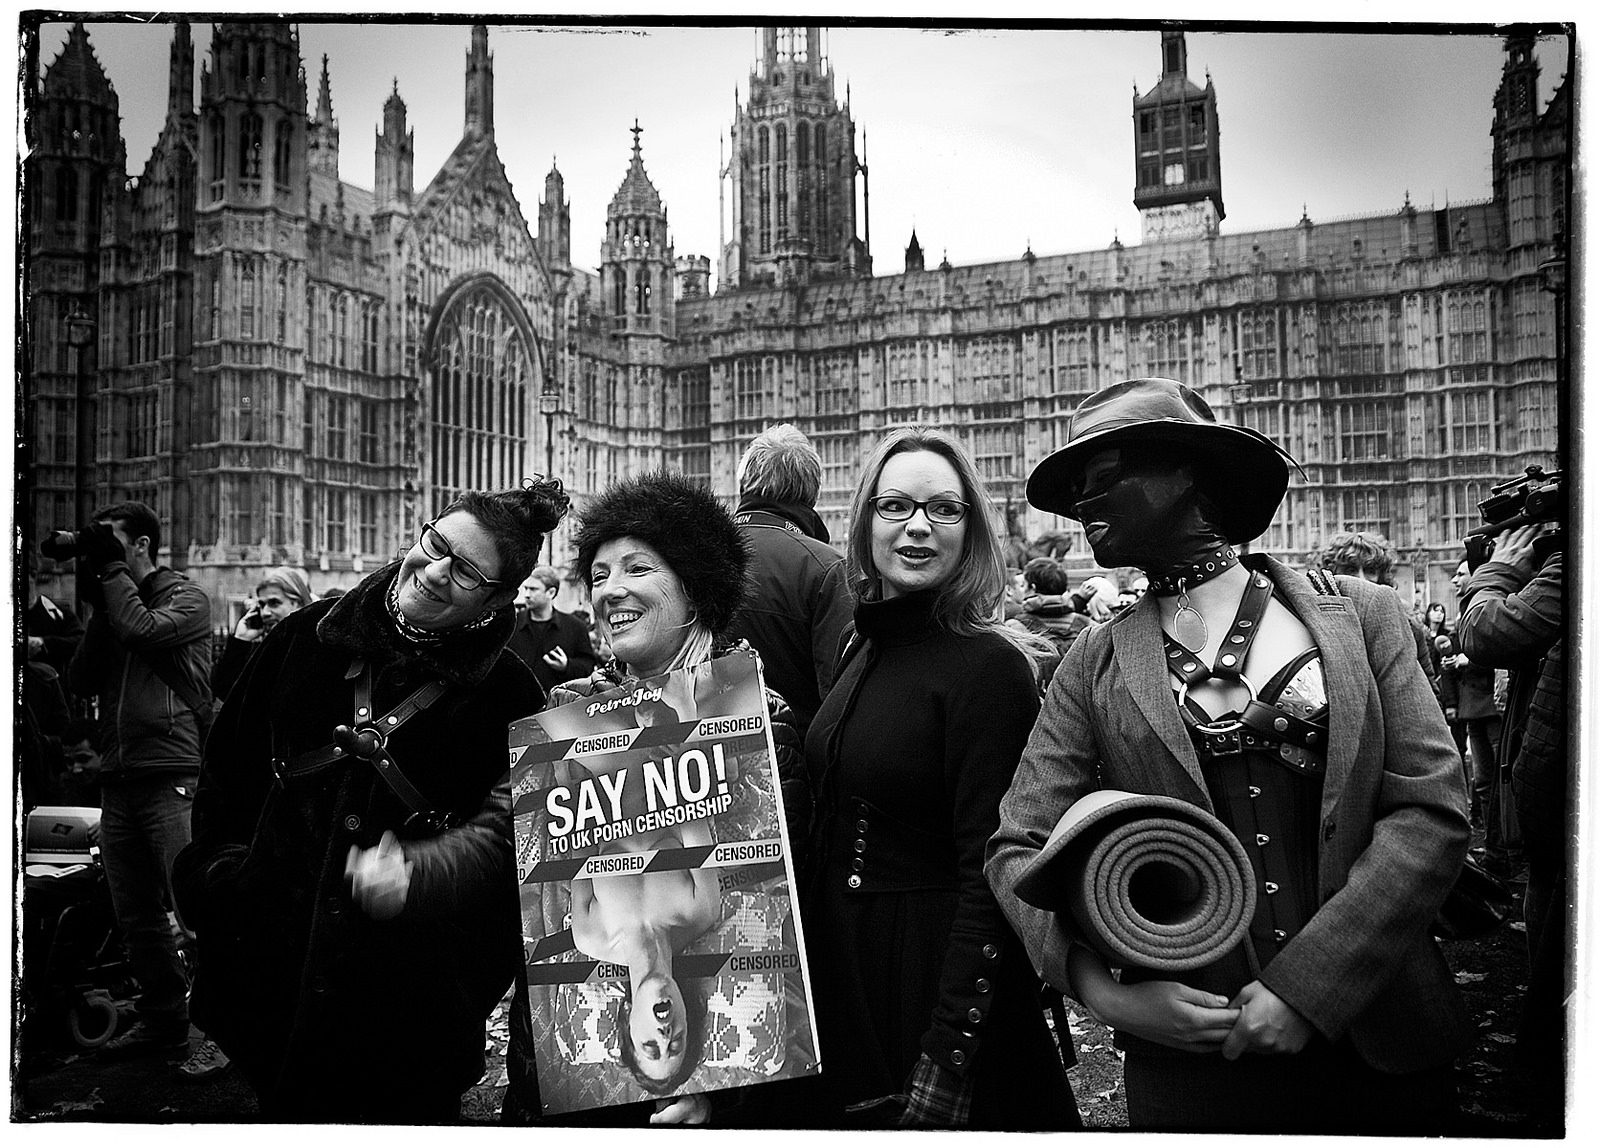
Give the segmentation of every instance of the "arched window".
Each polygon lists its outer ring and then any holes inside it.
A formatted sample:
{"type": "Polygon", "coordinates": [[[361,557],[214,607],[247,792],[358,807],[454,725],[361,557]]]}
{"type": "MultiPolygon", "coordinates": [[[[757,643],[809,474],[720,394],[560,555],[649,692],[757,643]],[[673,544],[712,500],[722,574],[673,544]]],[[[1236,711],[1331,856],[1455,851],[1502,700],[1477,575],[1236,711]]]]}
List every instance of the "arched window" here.
{"type": "Polygon", "coordinates": [[[775,188],[777,224],[777,234],[779,238],[787,237],[789,230],[788,146],[787,129],[785,125],[779,124],[776,129],[777,171],[775,188]]]}
{"type": "Polygon", "coordinates": [[[648,270],[642,270],[636,275],[635,284],[635,311],[638,315],[645,316],[649,315],[651,310],[651,286],[648,270]]]}
{"type": "Polygon", "coordinates": [[[349,299],[347,295],[340,294],[337,306],[337,324],[335,349],[337,366],[344,367],[348,365],[349,331],[349,299]]]}
{"type": "Polygon", "coordinates": [[[239,319],[240,325],[239,338],[244,339],[254,339],[256,334],[255,326],[257,302],[257,293],[256,270],[252,259],[244,259],[240,272],[240,296],[239,319]]]}
{"type": "Polygon", "coordinates": [[[248,191],[259,191],[261,175],[262,117],[252,113],[247,113],[240,118],[239,135],[238,175],[248,191]]]}
{"type": "Polygon", "coordinates": [[[79,183],[77,170],[67,164],[57,169],[55,185],[55,216],[57,221],[65,223],[77,222],[78,217],[78,193],[79,183]]]}
{"type": "Polygon", "coordinates": [[[288,266],[280,263],[277,274],[276,311],[276,341],[280,346],[286,342],[289,286],[288,266]]]}
{"type": "Polygon", "coordinates": [[[619,268],[615,273],[613,285],[612,312],[614,316],[621,317],[626,315],[626,272],[619,268]]]}
{"type": "Polygon", "coordinates": [[[435,330],[429,361],[433,363],[433,424],[430,429],[431,482],[437,510],[463,489],[501,489],[515,485],[523,476],[523,452],[529,447],[527,410],[536,389],[533,354],[507,294],[488,281],[461,290],[449,303],[435,330]]]}
{"type": "Polygon", "coordinates": [[[757,132],[758,149],[757,194],[759,209],[757,250],[765,253],[771,249],[771,204],[770,197],[771,177],[769,153],[769,133],[767,128],[763,126],[757,132]]]}
{"type": "Polygon", "coordinates": [[[214,111],[207,118],[210,141],[209,174],[209,190],[212,200],[220,199],[223,193],[225,175],[226,133],[222,118],[214,111]]]}
{"type": "Polygon", "coordinates": [[[825,125],[818,123],[813,128],[813,157],[816,170],[815,182],[816,192],[815,232],[821,242],[827,242],[829,224],[828,207],[828,197],[830,185],[827,178],[826,143],[825,125]]]}
{"type": "Polygon", "coordinates": [[[273,171],[274,184],[277,192],[286,193],[291,189],[291,148],[292,126],[287,120],[281,120],[276,123],[273,171]]]}

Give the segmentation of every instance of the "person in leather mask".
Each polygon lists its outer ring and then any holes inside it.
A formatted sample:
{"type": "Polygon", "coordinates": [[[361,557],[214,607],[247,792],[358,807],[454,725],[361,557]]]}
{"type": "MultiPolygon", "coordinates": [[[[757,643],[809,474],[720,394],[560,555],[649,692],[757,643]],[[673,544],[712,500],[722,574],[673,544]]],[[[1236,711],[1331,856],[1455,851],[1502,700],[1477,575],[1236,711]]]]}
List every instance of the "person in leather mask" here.
{"type": "Polygon", "coordinates": [[[1452,739],[1420,667],[1399,596],[1357,578],[1314,581],[1271,557],[1240,551],[1266,531],[1288,488],[1290,459],[1278,445],[1251,429],[1219,423],[1199,393],[1170,379],[1135,379],[1103,389],[1073,411],[1067,444],[1035,467],[1026,488],[1032,506],[1080,521],[1098,564],[1143,569],[1150,585],[1141,601],[1079,637],[1056,673],[1001,811],[984,872],[1038,970],[1117,1033],[1131,1128],[1135,1130],[1439,1135],[1449,1130],[1456,1106],[1450,1066],[1473,1034],[1467,1012],[1429,929],[1460,868],[1469,839],[1463,778],[1452,739]],[[1111,966],[1068,912],[1052,912],[1073,869],[1044,845],[1075,803],[1098,789],[1163,796],[1196,804],[1227,824],[1249,855],[1255,906],[1242,941],[1186,972],[1111,966]]]}

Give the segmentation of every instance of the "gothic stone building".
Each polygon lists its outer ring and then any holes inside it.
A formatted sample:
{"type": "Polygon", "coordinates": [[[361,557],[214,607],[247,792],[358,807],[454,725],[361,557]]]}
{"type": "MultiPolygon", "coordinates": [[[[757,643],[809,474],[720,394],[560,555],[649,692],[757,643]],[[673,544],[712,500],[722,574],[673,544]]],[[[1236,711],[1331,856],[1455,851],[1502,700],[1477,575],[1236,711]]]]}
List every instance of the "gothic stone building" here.
{"type": "Polygon", "coordinates": [[[1556,458],[1565,376],[1557,327],[1560,301],[1543,276],[1564,249],[1570,169],[1570,84],[1540,110],[1532,38],[1510,35],[1489,125],[1494,183],[1488,200],[1249,232],[1225,233],[1217,91],[1188,80],[1183,34],[1161,33],[1159,82],[1132,103],[1134,190],[1144,229],[1140,245],[928,270],[913,234],[901,275],[873,275],[865,161],[816,28],[767,28],[719,184],[725,224],[714,294],[706,256],[675,256],[665,206],[645,167],[640,125],[607,217],[598,274],[573,265],[567,189],[552,166],[531,229],[495,148],[493,59],[483,25],[466,32],[464,134],[444,166],[418,191],[405,104],[396,90],[380,110],[372,190],[342,182],[329,62],[323,59],[314,107],[292,24],[217,23],[195,103],[189,26],[174,26],[166,125],[141,177],[127,179],[115,95],[80,25],[40,81],[29,80],[24,377],[31,486],[22,493],[28,534],[75,522],[76,476],[87,472],[94,504],[134,496],[154,504],[168,524],[169,560],[235,608],[265,565],[305,565],[316,588],[349,584],[408,545],[419,523],[461,489],[505,486],[549,466],[582,501],[613,478],[664,465],[702,478],[730,498],[742,446],[769,422],[791,420],[810,435],[825,461],[821,513],[839,538],[860,459],[887,429],[921,421],[951,428],[969,445],[997,499],[996,524],[1018,539],[1049,535],[1080,568],[1093,561],[1075,524],[1032,510],[1021,493],[1029,468],[1063,441],[1071,409],[1093,390],[1139,374],[1173,376],[1199,389],[1220,414],[1280,440],[1304,466],[1262,548],[1299,561],[1336,529],[1376,529],[1396,542],[1427,598],[1444,597],[1460,545],[1493,481],[1556,458]],[[75,309],[96,320],[96,339],[78,352],[66,336],[75,309]]]}

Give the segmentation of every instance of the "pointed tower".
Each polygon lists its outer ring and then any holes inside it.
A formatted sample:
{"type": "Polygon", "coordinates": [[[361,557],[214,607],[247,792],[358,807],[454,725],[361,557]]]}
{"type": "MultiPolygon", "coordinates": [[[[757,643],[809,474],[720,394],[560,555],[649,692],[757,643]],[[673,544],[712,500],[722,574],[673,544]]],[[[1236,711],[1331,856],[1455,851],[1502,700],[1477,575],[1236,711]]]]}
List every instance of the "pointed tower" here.
{"type": "Polygon", "coordinates": [[[835,97],[834,77],[821,45],[821,28],[771,27],[763,29],[763,54],[751,76],[747,106],[736,112],[727,171],[732,190],[732,238],[724,247],[719,283],[731,287],[871,275],[870,242],[857,238],[856,175],[866,171],[855,150],[855,127],[846,101],[842,108],[835,97]]]}
{"type": "Polygon", "coordinates": [[[536,244],[547,266],[553,274],[570,274],[570,242],[571,234],[570,203],[564,196],[564,180],[552,157],[552,167],[545,180],[543,197],[539,205],[536,244]]]}
{"type": "Polygon", "coordinates": [[[925,269],[925,258],[924,253],[914,228],[905,251],[904,260],[904,267],[906,272],[921,271],[925,269]]]}
{"type": "Polygon", "coordinates": [[[44,530],[75,527],[93,513],[96,394],[100,364],[98,347],[117,336],[99,307],[100,253],[109,190],[126,182],[125,148],[119,132],[119,100],[96,56],[82,22],[74,24],[62,49],[39,82],[25,87],[28,153],[25,160],[27,273],[26,309],[27,339],[19,344],[19,380],[25,402],[18,414],[23,441],[19,461],[30,475],[23,527],[31,545],[44,530]]]}
{"type": "Polygon", "coordinates": [[[606,236],[602,251],[601,276],[602,299],[613,331],[629,335],[672,336],[674,324],[673,289],[674,261],[665,208],[642,163],[641,129],[636,120],[632,132],[634,139],[630,167],[607,211],[606,236]]]}
{"type": "Polygon", "coordinates": [[[339,127],[332,110],[331,90],[328,66],[328,57],[325,53],[322,58],[322,66],[315,115],[308,124],[308,167],[310,171],[321,173],[338,179],[339,127]]]}
{"type": "Polygon", "coordinates": [[[1136,89],[1133,107],[1136,177],[1134,203],[1140,213],[1144,243],[1169,238],[1200,238],[1225,217],[1221,190],[1219,133],[1214,86],[1208,74],[1204,90],[1188,79],[1186,41],[1182,31],[1161,32],[1162,74],[1155,88],[1141,96],[1136,89]]]}
{"type": "Polygon", "coordinates": [[[1492,166],[1493,197],[1504,214],[1508,240],[1512,247],[1551,238],[1555,233],[1567,231],[1565,204],[1570,179],[1563,142],[1568,125],[1566,83],[1551,101],[1549,110],[1542,114],[1538,104],[1540,73],[1533,35],[1521,32],[1505,37],[1502,77],[1494,99],[1492,166]]]}
{"type": "Polygon", "coordinates": [[[493,80],[493,57],[488,48],[488,35],[486,25],[475,24],[472,29],[470,47],[467,54],[465,78],[465,116],[464,135],[469,138],[494,135],[493,80]]]}
{"type": "Polygon", "coordinates": [[[176,26],[173,43],[169,58],[169,93],[167,113],[169,119],[193,117],[195,113],[194,104],[194,56],[191,30],[188,21],[180,21],[176,26]]]}
{"type": "Polygon", "coordinates": [[[407,106],[399,94],[396,78],[391,94],[383,105],[383,130],[376,134],[374,150],[374,171],[375,175],[374,208],[375,219],[383,219],[396,213],[409,214],[414,194],[414,131],[407,128],[407,106]]]}
{"type": "Polygon", "coordinates": [[[190,472],[199,545],[197,578],[217,584],[228,579],[242,547],[256,547],[258,557],[300,562],[303,512],[307,304],[307,252],[308,155],[307,82],[294,25],[278,22],[217,22],[201,80],[194,328],[195,446],[190,472]]]}

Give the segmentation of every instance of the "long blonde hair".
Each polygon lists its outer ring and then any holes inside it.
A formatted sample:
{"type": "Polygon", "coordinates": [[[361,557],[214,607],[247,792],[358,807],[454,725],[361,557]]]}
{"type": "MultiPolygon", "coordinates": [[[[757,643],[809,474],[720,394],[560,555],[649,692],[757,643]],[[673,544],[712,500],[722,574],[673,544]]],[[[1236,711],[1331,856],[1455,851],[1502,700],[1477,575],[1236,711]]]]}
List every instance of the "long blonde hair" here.
{"type": "Polygon", "coordinates": [[[1045,640],[1004,624],[1002,613],[1007,576],[1003,553],[993,528],[996,518],[992,502],[968,453],[954,437],[933,427],[915,426],[893,430],[868,456],[852,498],[846,553],[848,581],[858,600],[871,601],[881,598],[881,579],[872,558],[872,520],[875,510],[872,501],[883,469],[891,458],[902,453],[929,452],[946,459],[959,476],[963,500],[971,507],[971,517],[956,570],[935,592],[934,617],[948,630],[968,637],[994,632],[1025,654],[1034,666],[1054,650],[1045,640]]]}

